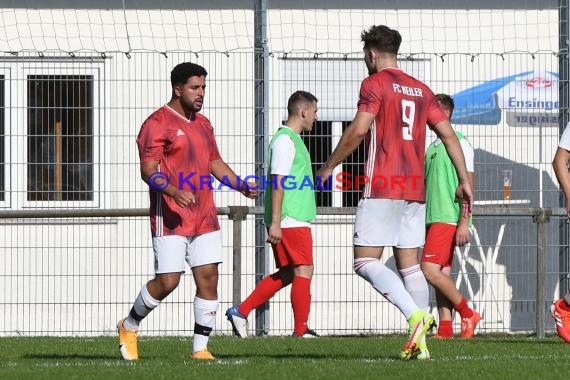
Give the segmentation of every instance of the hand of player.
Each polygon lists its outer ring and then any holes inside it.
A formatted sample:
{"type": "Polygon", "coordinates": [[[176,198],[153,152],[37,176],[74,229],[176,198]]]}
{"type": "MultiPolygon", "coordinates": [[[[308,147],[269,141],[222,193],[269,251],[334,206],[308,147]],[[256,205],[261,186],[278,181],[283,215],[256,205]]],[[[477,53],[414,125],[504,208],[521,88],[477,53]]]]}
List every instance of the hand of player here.
{"type": "Polygon", "coordinates": [[[196,202],[194,194],[191,192],[180,190],[176,190],[172,197],[175,201],[177,205],[183,208],[187,207],[188,205],[193,204],[196,202]]]}
{"type": "Polygon", "coordinates": [[[469,182],[464,182],[459,184],[456,191],[456,200],[461,200],[462,204],[461,205],[461,212],[464,217],[468,217],[472,214],[473,200],[473,194],[469,182]]]}
{"type": "Polygon", "coordinates": [[[570,220],[570,202],[568,202],[567,209],[567,215],[570,220]]]}
{"type": "MultiPolygon", "coordinates": [[[[327,183],[331,176],[333,171],[330,167],[323,166],[317,171],[316,175],[316,179],[318,186],[319,184],[321,189],[325,184],[327,183]]],[[[319,188],[317,185],[316,188],[319,188]]]]}
{"type": "Polygon", "coordinates": [[[258,195],[259,191],[259,187],[256,181],[248,181],[247,184],[244,183],[241,193],[245,196],[251,199],[255,199],[258,195]]]}
{"type": "Polygon", "coordinates": [[[465,225],[459,224],[461,225],[458,225],[455,237],[457,247],[458,246],[463,246],[469,242],[470,238],[470,234],[467,226],[465,225]]]}
{"type": "Polygon", "coordinates": [[[271,224],[268,230],[268,237],[267,241],[273,244],[277,244],[281,241],[282,233],[281,226],[278,224],[271,224]]]}

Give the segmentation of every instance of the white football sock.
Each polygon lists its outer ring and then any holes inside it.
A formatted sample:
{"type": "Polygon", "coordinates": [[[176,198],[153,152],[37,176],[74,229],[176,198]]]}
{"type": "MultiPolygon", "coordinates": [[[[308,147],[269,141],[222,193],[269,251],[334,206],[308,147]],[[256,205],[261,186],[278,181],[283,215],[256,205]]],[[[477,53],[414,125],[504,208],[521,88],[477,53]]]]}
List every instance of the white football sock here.
{"type": "Polygon", "coordinates": [[[130,312],[128,317],[124,320],[123,325],[126,328],[130,330],[138,330],[141,321],[155,308],[161,303],[152,297],[149,293],[145,284],[142,288],[133,305],[130,312]]]}
{"type": "Polygon", "coordinates": [[[404,315],[407,320],[418,308],[411,296],[407,291],[398,275],[388,268],[377,259],[373,258],[359,258],[354,260],[353,266],[356,273],[367,281],[383,296],[390,302],[396,306],[404,315]]]}
{"type": "Polygon", "coordinates": [[[209,336],[215,324],[216,317],[219,304],[219,300],[205,300],[196,296],[194,300],[194,311],[195,319],[193,345],[193,353],[207,348],[207,344],[209,339],[209,336]]]}
{"type": "Polygon", "coordinates": [[[419,264],[417,264],[410,267],[399,270],[399,272],[403,280],[406,289],[413,299],[417,306],[428,312],[429,309],[429,291],[428,284],[419,264]]]}

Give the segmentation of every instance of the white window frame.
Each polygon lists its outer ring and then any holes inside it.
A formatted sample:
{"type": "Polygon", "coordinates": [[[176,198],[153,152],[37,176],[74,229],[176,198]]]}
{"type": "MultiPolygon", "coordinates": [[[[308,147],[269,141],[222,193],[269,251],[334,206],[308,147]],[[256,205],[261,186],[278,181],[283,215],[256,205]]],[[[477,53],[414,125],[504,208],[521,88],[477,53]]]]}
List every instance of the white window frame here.
{"type": "Polygon", "coordinates": [[[8,62],[0,62],[0,73],[7,69],[9,77],[5,77],[6,105],[7,109],[6,138],[8,142],[6,146],[6,201],[0,203],[0,207],[10,207],[14,209],[45,208],[100,208],[101,169],[100,138],[103,128],[104,117],[101,113],[104,90],[102,75],[104,71],[104,62],[100,60],[92,60],[80,59],[74,60],[53,58],[47,59],[16,60],[8,62]],[[28,79],[29,75],[90,75],[93,79],[92,147],[93,155],[92,189],[93,199],[88,201],[54,201],[50,200],[42,201],[28,201],[28,103],[28,79]]]}
{"type": "Polygon", "coordinates": [[[0,209],[11,207],[12,196],[12,190],[11,171],[12,167],[11,162],[11,153],[13,144],[11,140],[13,135],[12,132],[12,128],[14,124],[14,120],[12,118],[11,95],[11,86],[12,82],[11,77],[11,67],[0,62],[0,75],[4,76],[4,133],[4,200],[0,202],[0,209]]]}

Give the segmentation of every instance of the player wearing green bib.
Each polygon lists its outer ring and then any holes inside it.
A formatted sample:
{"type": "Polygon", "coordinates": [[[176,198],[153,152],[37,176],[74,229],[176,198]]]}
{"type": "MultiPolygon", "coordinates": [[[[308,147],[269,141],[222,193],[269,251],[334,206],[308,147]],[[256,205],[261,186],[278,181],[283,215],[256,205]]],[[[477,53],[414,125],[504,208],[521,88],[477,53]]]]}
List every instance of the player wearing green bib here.
{"type": "MultiPolygon", "coordinates": [[[[454,199],[459,182],[455,169],[449,157],[441,140],[437,139],[428,147],[425,156],[426,216],[427,231],[425,245],[423,250],[421,267],[428,282],[435,288],[439,319],[437,338],[453,338],[452,319],[452,309],[456,310],[461,315],[461,338],[471,338],[480,319],[480,315],[469,307],[466,300],[457,289],[454,282],[450,277],[453,255],[456,246],[464,246],[469,240],[469,227],[471,223],[471,218],[462,215],[460,204],[454,199]]],[[[461,132],[456,131],[456,135],[460,142],[463,151],[472,189],[474,188],[473,148],[461,132]]],[[[438,94],[436,97],[440,105],[451,119],[454,106],[452,98],[445,94],[438,94]]]]}
{"type": "Polygon", "coordinates": [[[255,289],[243,302],[228,309],[226,315],[236,335],[243,338],[247,337],[247,316],[255,309],[270,300],[276,292],[291,284],[291,301],[294,318],[294,329],[293,336],[308,338],[319,335],[308,327],[311,299],[310,289],[313,269],[311,221],[316,217],[316,203],[314,186],[303,186],[305,180],[313,181],[313,174],[309,152],[300,136],[303,131],[311,131],[317,118],[317,97],[305,91],[297,91],[290,96],[288,103],[288,121],[274,134],[269,147],[269,168],[268,173],[271,178],[265,191],[265,221],[268,231],[268,241],[271,245],[278,270],[258,283],[255,289]]]}

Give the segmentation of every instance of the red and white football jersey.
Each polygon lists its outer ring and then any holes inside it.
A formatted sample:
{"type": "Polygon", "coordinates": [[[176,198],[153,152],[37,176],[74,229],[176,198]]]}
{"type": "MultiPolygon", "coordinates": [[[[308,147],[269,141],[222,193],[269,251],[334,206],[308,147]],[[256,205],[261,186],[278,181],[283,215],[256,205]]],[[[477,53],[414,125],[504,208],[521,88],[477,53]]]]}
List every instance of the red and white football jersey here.
{"type": "Polygon", "coordinates": [[[446,119],[446,115],[440,107],[433,93],[425,84],[396,68],[387,68],[364,79],[361,85],[360,96],[358,103],[358,111],[375,114],[375,120],[366,139],[368,156],[365,168],[365,174],[369,180],[364,186],[362,196],[366,198],[376,198],[399,199],[414,201],[425,201],[424,172],[424,162],[426,131],[426,124],[432,126],[446,119]]]}
{"type": "Polygon", "coordinates": [[[206,117],[197,113],[194,120],[188,120],[168,106],[163,106],[148,117],[142,126],[137,139],[137,143],[141,162],[154,161],[159,161],[159,171],[167,175],[172,185],[194,193],[196,202],[184,208],[177,205],[173,198],[156,191],[150,190],[150,214],[152,237],[170,235],[193,236],[218,230],[220,229],[212,189],[206,183],[211,172],[210,162],[220,158],[211,123],[206,117]]]}

